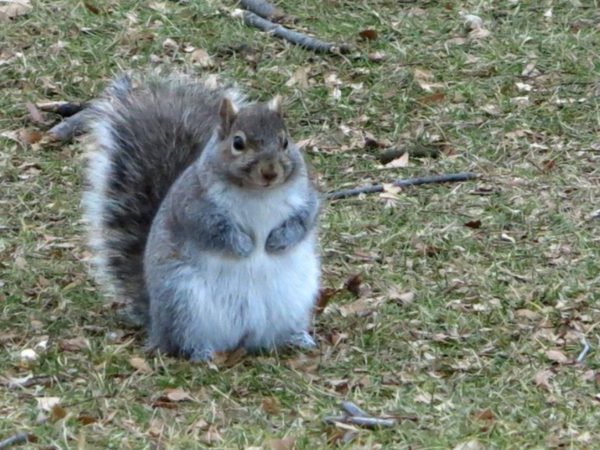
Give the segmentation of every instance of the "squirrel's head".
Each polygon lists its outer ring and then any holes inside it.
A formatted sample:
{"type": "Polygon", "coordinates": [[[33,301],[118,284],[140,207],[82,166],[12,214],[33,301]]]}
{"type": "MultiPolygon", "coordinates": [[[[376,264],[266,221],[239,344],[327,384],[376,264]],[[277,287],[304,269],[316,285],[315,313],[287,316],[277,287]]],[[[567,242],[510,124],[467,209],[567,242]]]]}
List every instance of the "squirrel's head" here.
{"type": "Polygon", "coordinates": [[[223,99],[220,106],[219,152],[225,173],[232,182],[242,187],[264,189],[272,188],[283,184],[296,174],[300,168],[301,157],[298,149],[289,137],[283,117],[281,105],[281,97],[277,96],[268,103],[260,103],[242,107],[238,110],[228,97],[223,99]]]}

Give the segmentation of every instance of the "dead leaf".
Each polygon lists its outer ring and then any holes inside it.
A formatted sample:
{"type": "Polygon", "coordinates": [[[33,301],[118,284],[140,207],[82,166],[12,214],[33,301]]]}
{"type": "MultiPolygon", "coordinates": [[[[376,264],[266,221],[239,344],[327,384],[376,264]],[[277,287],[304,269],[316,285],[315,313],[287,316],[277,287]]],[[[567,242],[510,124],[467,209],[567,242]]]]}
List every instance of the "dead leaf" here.
{"type": "Polygon", "coordinates": [[[492,422],[496,420],[497,418],[493,411],[489,409],[485,409],[485,410],[475,412],[473,415],[474,418],[478,420],[483,421],[492,422]]]}
{"type": "Polygon", "coordinates": [[[97,418],[94,417],[90,415],[85,414],[81,414],[77,417],[77,421],[81,423],[83,425],[89,425],[97,422],[97,418]]]}
{"type": "Polygon", "coordinates": [[[239,348],[233,351],[223,352],[218,352],[214,355],[213,359],[210,363],[213,369],[224,368],[229,368],[235,366],[243,360],[247,353],[243,347],[239,347],[239,348]]]}
{"type": "Polygon", "coordinates": [[[452,449],[454,450],[485,450],[485,447],[478,440],[474,439],[472,439],[472,440],[461,443],[457,445],[452,449]]]}
{"type": "Polygon", "coordinates": [[[343,287],[358,297],[361,295],[361,289],[363,282],[362,275],[359,273],[349,277],[345,283],[343,287]]]}
{"type": "Polygon", "coordinates": [[[296,442],[296,438],[292,437],[293,436],[289,436],[281,439],[270,439],[265,442],[266,448],[270,450],[294,450],[296,442]]]}
{"type": "Polygon", "coordinates": [[[30,0],[10,0],[4,1],[0,4],[0,22],[6,22],[10,20],[29,13],[32,9],[31,5],[30,0]]]}
{"type": "Polygon", "coordinates": [[[368,54],[368,59],[372,62],[379,63],[384,61],[387,59],[387,55],[383,52],[379,51],[378,51],[373,52],[368,54]]]}
{"type": "Polygon", "coordinates": [[[262,400],[261,405],[262,409],[267,413],[272,415],[274,414],[278,414],[280,411],[280,404],[279,400],[275,397],[269,397],[262,400]]]}
{"type": "Polygon", "coordinates": [[[50,419],[52,421],[56,421],[64,418],[67,416],[67,412],[65,408],[64,408],[58,404],[56,404],[51,408],[50,419]]]}
{"type": "Polygon", "coordinates": [[[170,55],[174,53],[178,50],[179,46],[179,45],[175,40],[171,38],[168,38],[163,41],[162,46],[166,53],[170,55]]]}
{"type": "Polygon", "coordinates": [[[73,352],[77,352],[89,348],[89,342],[85,337],[80,336],[75,338],[69,339],[65,339],[60,341],[60,348],[62,351],[73,352]]]}
{"type": "Polygon", "coordinates": [[[547,391],[551,391],[551,387],[550,380],[556,375],[552,371],[548,370],[540,370],[535,376],[534,381],[536,385],[546,390],[547,391]]]}
{"type": "Polygon", "coordinates": [[[84,5],[88,11],[89,11],[93,14],[97,15],[101,14],[101,10],[95,5],[90,2],[86,1],[85,0],[84,5]]]}
{"type": "Polygon", "coordinates": [[[478,229],[480,228],[482,224],[481,220],[472,220],[465,223],[464,222],[464,226],[474,229],[478,229]]]}
{"type": "Polygon", "coordinates": [[[180,388],[169,388],[171,389],[166,389],[164,394],[158,399],[164,401],[172,402],[176,403],[177,402],[191,401],[192,400],[191,396],[187,392],[180,388]]]}
{"type": "Polygon", "coordinates": [[[503,113],[502,112],[498,105],[490,104],[488,104],[481,107],[481,110],[491,116],[499,116],[503,113]]]}
{"type": "Polygon", "coordinates": [[[41,125],[47,124],[47,122],[44,116],[40,110],[38,109],[36,105],[30,102],[26,102],[25,106],[28,111],[31,118],[32,122],[39,124],[43,124],[41,125]]]}
{"type": "Polygon", "coordinates": [[[396,302],[406,306],[410,304],[414,301],[415,297],[414,292],[399,292],[397,288],[394,287],[389,290],[387,294],[390,300],[396,302]]]}
{"type": "Polygon", "coordinates": [[[36,398],[36,400],[38,404],[38,408],[42,410],[43,411],[48,412],[52,411],[53,408],[60,403],[60,397],[38,397],[40,398],[36,398]]]}
{"type": "Polygon", "coordinates": [[[308,80],[308,75],[310,71],[310,66],[303,66],[305,67],[300,67],[296,69],[292,75],[285,84],[288,87],[292,87],[298,85],[300,88],[305,89],[309,87],[308,80]]]}
{"type": "Polygon", "coordinates": [[[137,371],[141,373],[151,373],[152,369],[144,358],[138,357],[133,357],[129,359],[129,364],[137,371]]]}
{"type": "Polygon", "coordinates": [[[359,35],[362,39],[367,40],[376,40],[378,37],[378,32],[374,29],[366,29],[359,32],[359,35]]]}
{"type": "Polygon", "coordinates": [[[409,166],[409,154],[410,153],[406,152],[399,157],[394,159],[388,163],[384,165],[384,167],[389,168],[401,168],[409,166]]]}
{"type": "Polygon", "coordinates": [[[341,291],[339,289],[331,288],[322,288],[319,293],[319,296],[316,303],[315,310],[315,314],[317,315],[321,314],[328,304],[331,299],[341,291]]]}
{"type": "Polygon", "coordinates": [[[545,352],[545,356],[550,360],[559,364],[565,364],[569,362],[570,361],[569,359],[562,351],[558,350],[549,350],[545,352]]]}
{"type": "Polygon", "coordinates": [[[196,49],[190,53],[190,61],[194,64],[198,65],[205,68],[212,67],[213,65],[213,61],[211,57],[206,50],[202,49],[196,49]]]}
{"type": "Polygon", "coordinates": [[[215,444],[219,442],[223,439],[219,431],[215,425],[211,425],[208,429],[201,437],[201,441],[205,443],[210,445],[215,444]]]}
{"type": "Polygon", "coordinates": [[[435,93],[422,97],[421,96],[420,102],[424,104],[432,104],[439,103],[445,100],[446,96],[444,92],[439,91],[437,92],[433,92],[435,93]]]}

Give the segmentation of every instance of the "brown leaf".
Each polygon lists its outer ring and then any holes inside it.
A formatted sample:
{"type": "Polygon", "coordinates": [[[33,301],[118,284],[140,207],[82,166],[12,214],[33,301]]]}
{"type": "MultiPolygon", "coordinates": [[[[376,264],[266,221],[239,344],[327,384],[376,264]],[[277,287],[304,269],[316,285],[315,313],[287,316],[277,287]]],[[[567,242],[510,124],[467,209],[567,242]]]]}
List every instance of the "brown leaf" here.
{"type": "Polygon", "coordinates": [[[8,0],[0,3],[0,22],[6,22],[10,20],[26,14],[30,12],[32,8],[30,0],[8,0]]]}
{"type": "Polygon", "coordinates": [[[205,49],[196,49],[190,54],[190,58],[191,62],[205,68],[214,66],[212,59],[205,49]]]}
{"type": "Polygon", "coordinates": [[[534,380],[536,385],[548,391],[551,391],[551,387],[550,380],[556,375],[550,370],[540,370],[535,376],[534,380]]]}
{"type": "Polygon", "coordinates": [[[81,414],[77,417],[77,421],[81,423],[83,425],[89,425],[97,422],[97,418],[94,417],[90,415],[85,414],[81,414]]]}
{"type": "Polygon", "coordinates": [[[270,439],[265,442],[266,448],[270,450],[291,450],[295,449],[296,438],[290,436],[280,439],[270,439]]]}
{"type": "Polygon", "coordinates": [[[424,104],[430,104],[439,103],[445,100],[446,96],[444,92],[438,91],[432,94],[421,97],[420,101],[424,104]]]}
{"type": "Polygon", "coordinates": [[[315,315],[321,314],[328,304],[333,297],[341,291],[334,288],[322,288],[319,293],[319,296],[316,303],[315,310],[315,315]]]}
{"type": "Polygon", "coordinates": [[[497,418],[493,411],[489,409],[485,409],[485,410],[475,412],[473,415],[474,418],[481,421],[494,422],[497,418]]]}
{"type": "Polygon", "coordinates": [[[88,1],[85,1],[84,4],[87,10],[96,15],[97,15],[101,14],[101,10],[95,5],[88,1]]]}
{"type": "Polygon", "coordinates": [[[187,392],[180,388],[169,388],[171,389],[166,389],[164,394],[158,399],[160,400],[170,402],[179,402],[188,401],[192,400],[191,396],[187,392]]]}
{"type": "Polygon", "coordinates": [[[280,404],[279,400],[275,397],[268,397],[264,399],[263,399],[261,403],[261,406],[264,411],[269,414],[278,414],[280,411],[280,404]]]}
{"type": "Polygon", "coordinates": [[[465,223],[464,222],[464,226],[474,229],[478,229],[480,228],[482,224],[481,220],[476,219],[478,220],[472,220],[465,223]]]}
{"type": "Polygon", "coordinates": [[[77,352],[89,348],[89,342],[85,337],[80,336],[75,338],[69,339],[65,339],[60,341],[60,348],[62,351],[73,352],[77,352]]]}
{"type": "Polygon", "coordinates": [[[240,347],[233,351],[222,352],[218,352],[214,355],[213,359],[210,363],[213,368],[229,368],[234,366],[241,362],[244,358],[248,352],[242,347],[240,347]]]}
{"type": "Polygon", "coordinates": [[[569,359],[562,351],[558,350],[549,350],[545,352],[545,356],[550,360],[559,364],[564,364],[569,362],[569,359]]]}
{"type": "Polygon", "coordinates": [[[52,409],[60,403],[60,397],[37,397],[36,400],[38,404],[38,408],[42,410],[43,411],[48,412],[52,411],[52,409]]]}
{"type": "Polygon", "coordinates": [[[64,418],[67,416],[67,412],[65,408],[64,408],[58,404],[55,404],[52,408],[50,414],[50,420],[52,421],[56,421],[64,418]]]}
{"type": "Polygon", "coordinates": [[[367,40],[374,40],[378,38],[378,32],[374,29],[366,29],[359,32],[359,35],[362,39],[367,40]]]}
{"type": "Polygon", "coordinates": [[[216,426],[212,425],[211,425],[206,432],[202,435],[200,439],[205,443],[210,445],[215,444],[223,440],[222,439],[222,438],[219,431],[216,426]]]}
{"type": "Polygon", "coordinates": [[[36,105],[30,102],[26,102],[25,106],[28,111],[31,118],[32,122],[39,124],[47,124],[47,121],[42,113],[37,107],[36,105]]]}
{"type": "Polygon", "coordinates": [[[359,272],[349,277],[344,284],[344,288],[351,292],[357,297],[361,295],[361,289],[363,281],[362,276],[359,272]]]}
{"type": "Polygon", "coordinates": [[[137,371],[143,373],[151,373],[152,369],[144,358],[138,357],[133,357],[129,359],[129,364],[137,371]]]}

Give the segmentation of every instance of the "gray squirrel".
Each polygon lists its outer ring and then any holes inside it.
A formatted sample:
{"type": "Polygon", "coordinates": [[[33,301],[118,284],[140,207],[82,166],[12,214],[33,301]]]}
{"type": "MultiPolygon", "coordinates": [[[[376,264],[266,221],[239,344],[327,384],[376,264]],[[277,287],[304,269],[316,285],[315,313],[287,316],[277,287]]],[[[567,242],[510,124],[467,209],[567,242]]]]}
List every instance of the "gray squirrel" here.
{"type": "Polygon", "coordinates": [[[280,96],[267,103],[248,103],[238,89],[219,87],[214,81],[195,81],[183,76],[147,75],[135,78],[125,74],[113,80],[103,97],[93,102],[85,115],[91,138],[83,204],[97,279],[115,296],[129,301],[136,316],[147,327],[149,346],[169,354],[197,361],[210,360],[216,352],[228,351],[241,347],[252,350],[291,346],[311,348],[317,345],[308,330],[319,287],[320,263],[317,248],[317,225],[320,200],[300,150],[290,138],[282,114],[280,96]]]}

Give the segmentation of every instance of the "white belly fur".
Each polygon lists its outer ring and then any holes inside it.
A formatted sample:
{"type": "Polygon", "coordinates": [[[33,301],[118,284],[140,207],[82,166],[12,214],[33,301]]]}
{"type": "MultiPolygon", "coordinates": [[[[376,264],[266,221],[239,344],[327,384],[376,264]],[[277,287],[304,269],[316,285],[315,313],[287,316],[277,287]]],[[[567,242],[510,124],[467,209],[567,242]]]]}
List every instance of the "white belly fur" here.
{"type": "Polygon", "coordinates": [[[217,193],[221,204],[231,212],[239,223],[254,233],[256,248],[250,257],[243,259],[234,259],[217,254],[206,255],[199,267],[189,267],[185,284],[189,298],[195,299],[196,305],[192,306],[193,323],[201,324],[203,329],[198,331],[206,342],[211,342],[216,350],[231,348],[243,343],[246,348],[269,348],[281,343],[292,333],[307,329],[319,286],[320,266],[316,248],[316,232],[314,231],[302,242],[280,254],[270,254],[265,251],[265,242],[270,231],[288,218],[294,207],[306,197],[291,191],[299,191],[297,186],[292,190],[271,193],[267,198],[249,197],[240,202],[240,198],[229,198],[227,194],[217,193]]]}

